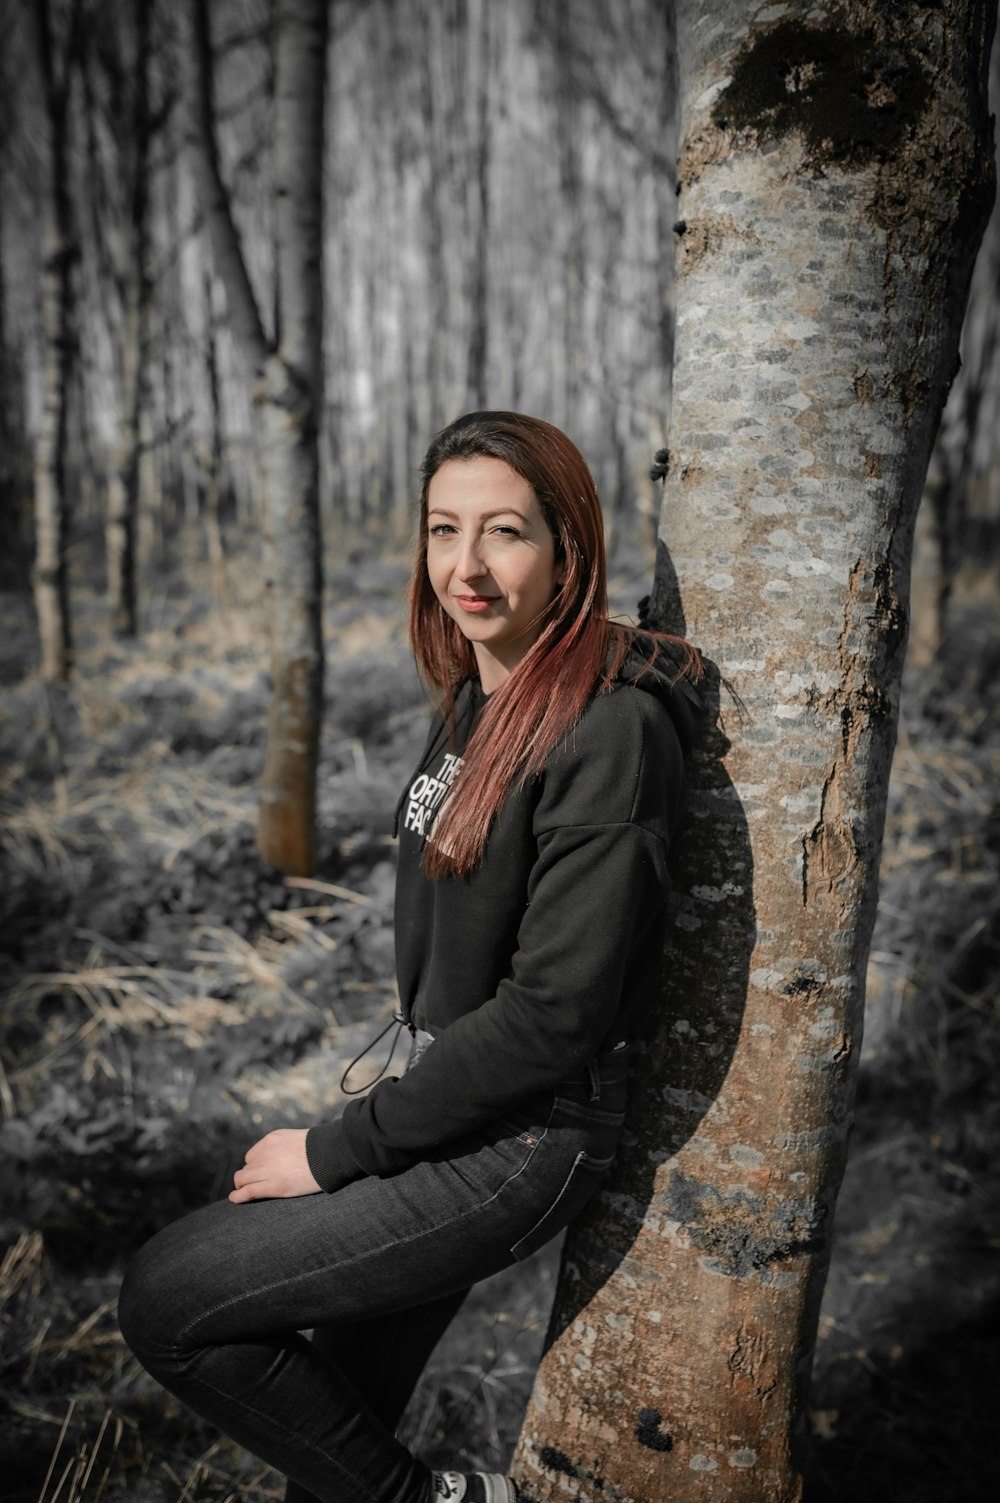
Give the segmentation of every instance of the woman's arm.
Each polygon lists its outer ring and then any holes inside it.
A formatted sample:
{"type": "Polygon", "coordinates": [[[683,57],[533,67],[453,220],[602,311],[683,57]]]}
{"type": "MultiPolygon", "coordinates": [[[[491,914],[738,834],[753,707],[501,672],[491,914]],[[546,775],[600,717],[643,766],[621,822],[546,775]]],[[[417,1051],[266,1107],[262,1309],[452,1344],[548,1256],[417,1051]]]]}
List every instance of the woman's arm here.
{"type": "MultiPolygon", "coordinates": [[[[620,690],[592,704],[572,743],[542,775],[541,795],[532,813],[538,847],[509,975],[486,1002],[452,1021],[425,1052],[418,1068],[401,1078],[382,1081],[362,1100],[350,1103],[341,1119],[309,1130],[309,1166],[323,1189],[332,1190],[363,1174],[389,1174],[582,1070],[639,999],[625,995],[627,988],[654,992],[662,953],[662,919],[668,891],[667,846],[681,800],[684,772],[680,746],[666,710],[640,691],[620,690]]],[[[462,934],[453,938],[461,954],[462,934]]]]}

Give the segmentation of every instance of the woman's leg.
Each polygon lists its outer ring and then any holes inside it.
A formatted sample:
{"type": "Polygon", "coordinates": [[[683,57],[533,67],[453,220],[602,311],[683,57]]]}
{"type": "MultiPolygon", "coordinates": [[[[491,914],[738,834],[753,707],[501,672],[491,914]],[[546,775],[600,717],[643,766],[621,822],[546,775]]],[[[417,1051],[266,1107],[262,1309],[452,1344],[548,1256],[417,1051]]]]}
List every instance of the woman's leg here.
{"type": "Polygon", "coordinates": [[[331,1195],[209,1206],[160,1233],[136,1257],[123,1285],[120,1321],[127,1340],[149,1371],[192,1407],[324,1503],[426,1503],[431,1474],[399,1443],[353,1380],[354,1358],[334,1360],[300,1334],[317,1327],[351,1325],[454,1295],[527,1253],[561,1228],[589,1194],[613,1150],[621,1115],[592,1122],[557,1102],[547,1123],[534,1119],[523,1132],[498,1124],[389,1179],[362,1179],[331,1195]]]}
{"type": "Polygon", "coordinates": [[[142,1249],[125,1274],[119,1314],[124,1337],[147,1369],[168,1389],[234,1439],[296,1481],[323,1503],[425,1503],[428,1475],[379,1420],[345,1372],[300,1333],[341,1310],[348,1321],[364,1313],[360,1285],[339,1253],[336,1218],[324,1217],[336,1198],[318,1196],[234,1206],[223,1200],[167,1228],[142,1249]]]}
{"type": "Polygon", "coordinates": [[[510,1224],[508,1183],[513,1190],[533,1149],[498,1129],[493,1142],[477,1139],[389,1179],[364,1178],[335,1193],[233,1205],[227,1199],[198,1211],[160,1233],[136,1255],[124,1281],[119,1315],[126,1340],[149,1371],[182,1400],[324,1503],[425,1503],[430,1472],[399,1443],[353,1382],[354,1357],[343,1367],[300,1333],[321,1326],[348,1325],[453,1296],[512,1261],[511,1245],[531,1206],[510,1224]]]}
{"type": "Polygon", "coordinates": [[[347,1325],[318,1327],[312,1334],[312,1340],[327,1357],[351,1373],[352,1382],[388,1430],[395,1430],[431,1354],[469,1292],[463,1289],[453,1294],[384,1316],[347,1325]]]}
{"type": "MultiPolygon", "coordinates": [[[[337,1326],[317,1327],[311,1341],[343,1371],[349,1372],[356,1388],[386,1428],[395,1431],[429,1357],[468,1293],[463,1290],[435,1301],[373,1319],[337,1326]]],[[[316,1497],[294,1482],[288,1482],[284,1503],[317,1503],[316,1497]]]]}

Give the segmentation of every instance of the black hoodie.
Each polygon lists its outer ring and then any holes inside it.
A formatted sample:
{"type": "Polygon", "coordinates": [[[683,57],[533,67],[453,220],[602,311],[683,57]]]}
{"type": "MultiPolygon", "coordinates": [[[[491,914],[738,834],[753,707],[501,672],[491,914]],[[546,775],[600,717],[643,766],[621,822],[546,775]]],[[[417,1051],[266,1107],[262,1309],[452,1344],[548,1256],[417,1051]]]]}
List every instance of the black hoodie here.
{"type": "Polygon", "coordinates": [[[669,890],[668,855],[683,810],[686,759],[701,720],[701,697],[665,654],[652,667],[635,651],[609,691],[593,698],[577,725],[536,776],[509,794],[491,830],[482,862],[469,877],[428,880],[420,865],[421,851],[485,700],[477,680],[465,685],[457,699],[457,743],[450,744],[439,717],[434,720],[421,763],[398,808],[400,844],[395,917],[397,980],[406,1021],[435,1036],[416,1070],[378,1082],[366,1097],[349,1102],[341,1118],[309,1129],[306,1148],[312,1174],[328,1192],[366,1174],[390,1175],[566,1079],[580,1075],[593,1056],[633,1033],[658,990],[663,943],[663,914],[669,890]]]}

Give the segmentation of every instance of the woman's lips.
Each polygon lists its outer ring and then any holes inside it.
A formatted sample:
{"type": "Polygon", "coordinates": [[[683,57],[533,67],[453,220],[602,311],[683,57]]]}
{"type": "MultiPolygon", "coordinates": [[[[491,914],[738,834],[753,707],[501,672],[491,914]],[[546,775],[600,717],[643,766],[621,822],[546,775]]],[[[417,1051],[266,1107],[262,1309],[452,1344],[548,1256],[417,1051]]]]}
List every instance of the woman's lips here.
{"type": "Polygon", "coordinates": [[[454,597],[462,610],[469,613],[479,613],[483,612],[493,605],[499,597],[491,597],[475,595],[461,595],[454,597]]]}

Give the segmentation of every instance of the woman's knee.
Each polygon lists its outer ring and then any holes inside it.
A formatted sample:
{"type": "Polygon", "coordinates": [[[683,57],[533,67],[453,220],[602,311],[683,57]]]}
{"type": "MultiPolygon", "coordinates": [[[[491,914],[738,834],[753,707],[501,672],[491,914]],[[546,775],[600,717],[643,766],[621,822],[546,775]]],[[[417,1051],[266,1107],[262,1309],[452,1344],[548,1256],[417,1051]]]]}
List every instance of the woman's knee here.
{"type": "Polygon", "coordinates": [[[184,1323],[179,1320],[172,1289],[174,1278],[171,1258],[164,1257],[160,1245],[164,1235],[160,1232],[133,1257],[126,1270],[119,1297],[118,1320],[123,1337],[134,1354],[148,1366],[150,1359],[174,1346],[184,1323]]]}
{"type": "Polygon", "coordinates": [[[126,1342],[148,1367],[147,1358],[161,1356],[175,1358],[184,1353],[193,1353],[202,1343],[225,1339],[225,1333],[213,1320],[213,1313],[226,1310],[236,1293],[245,1292],[251,1283],[251,1266],[266,1241],[258,1219],[239,1214],[243,1209],[222,1200],[192,1213],[163,1229],[141,1248],[127,1268],[120,1296],[119,1321],[126,1342]]]}
{"type": "Polygon", "coordinates": [[[197,1216],[185,1218],[154,1235],[132,1259],[126,1270],[119,1298],[118,1316],[120,1328],[127,1344],[146,1366],[158,1357],[176,1356],[183,1350],[188,1333],[214,1297],[214,1290],[204,1288],[199,1245],[205,1238],[197,1216]]]}

